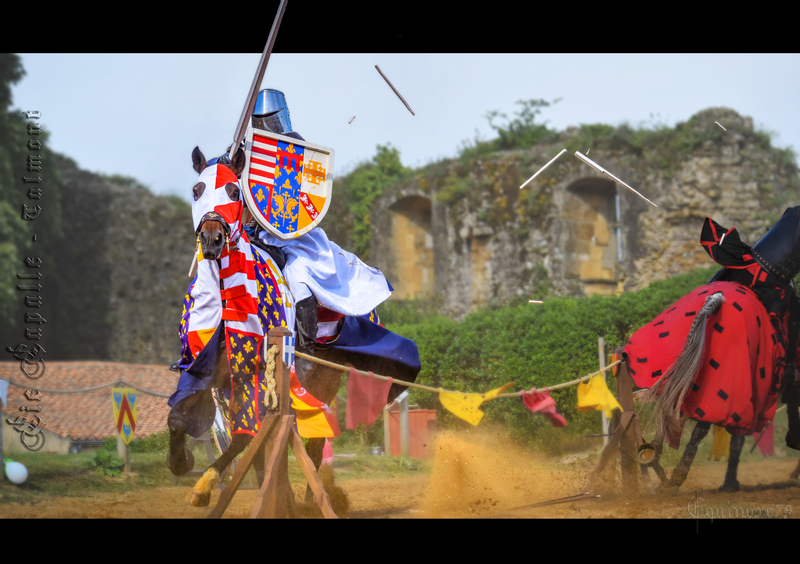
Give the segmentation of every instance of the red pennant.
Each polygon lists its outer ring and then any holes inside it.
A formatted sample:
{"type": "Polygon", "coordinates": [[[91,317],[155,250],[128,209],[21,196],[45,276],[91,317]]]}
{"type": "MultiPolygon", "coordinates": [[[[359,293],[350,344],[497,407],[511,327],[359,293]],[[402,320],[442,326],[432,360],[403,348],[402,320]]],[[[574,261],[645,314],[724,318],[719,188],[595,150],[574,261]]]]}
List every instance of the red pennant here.
{"type": "Polygon", "coordinates": [[[566,427],[567,423],[563,416],[557,413],[555,400],[549,394],[548,388],[543,392],[537,392],[535,388],[531,388],[531,392],[522,392],[522,401],[529,410],[535,413],[541,413],[550,420],[555,427],[566,427]]]}

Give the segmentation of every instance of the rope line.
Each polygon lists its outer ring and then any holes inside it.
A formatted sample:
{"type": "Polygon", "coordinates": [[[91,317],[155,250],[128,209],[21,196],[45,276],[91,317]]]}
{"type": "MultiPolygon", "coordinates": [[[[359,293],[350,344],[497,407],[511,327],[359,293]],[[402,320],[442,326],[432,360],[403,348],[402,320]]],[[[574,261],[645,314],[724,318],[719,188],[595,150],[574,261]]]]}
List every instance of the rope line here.
{"type": "MultiPolygon", "coordinates": [[[[144,393],[159,397],[166,398],[171,397],[171,394],[164,394],[157,392],[131,384],[123,380],[119,380],[117,381],[108,383],[92,387],[79,389],[67,390],[53,390],[40,388],[36,387],[35,389],[44,393],[53,393],[57,394],[62,393],[81,393],[98,390],[103,388],[121,385],[133,388],[144,393]]],[[[34,389],[35,384],[20,384],[12,380],[8,380],[9,384],[18,387],[30,389],[34,389]]]]}
{"type": "MultiPolygon", "coordinates": [[[[134,385],[122,380],[121,380],[87,388],[68,390],[56,390],[35,388],[44,393],[83,393],[120,385],[133,388],[144,393],[163,398],[169,398],[172,394],[164,394],[134,385]]],[[[618,360],[602,369],[577,379],[564,383],[545,387],[549,390],[560,389],[578,384],[611,369],[622,361],[618,360]]],[[[348,372],[351,368],[295,351],[295,356],[326,366],[348,372]]],[[[444,392],[453,393],[463,393],[459,391],[451,392],[440,388],[436,388],[392,378],[393,383],[403,386],[415,388],[436,393],[444,392]]],[[[496,397],[521,397],[525,391],[500,394],[496,397]]],[[[23,388],[31,388],[31,384],[19,384],[12,380],[8,380],[11,385],[23,388]]],[[[371,374],[374,378],[384,381],[390,381],[389,377],[376,374],[371,374]]],[[[271,358],[267,360],[274,362],[274,357],[277,353],[277,346],[273,354],[271,346],[269,351],[271,358]]],[[[364,376],[370,376],[369,372],[353,369],[358,373],[364,376]]]]}
{"type": "MultiPolygon", "coordinates": [[[[610,364],[604,368],[595,372],[572,381],[552,386],[545,387],[550,390],[559,389],[578,384],[602,373],[622,362],[621,359],[610,364]]],[[[345,366],[311,356],[295,351],[295,356],[309,360],[318,364],[345,371],[349,371],[350,367],[345,366]]],[[[461,392],[449,392],[440,388],[435,388],[431,387],[395,379],[392,379],[394,383],[404,386],[420,389],[436,393],[444,392],[453,393],[463,393],[461,392]]],[[[521,392],[499,394],[497,397],[519,397],[528,392],[520,391],[521,392]]],[[[376,374],[371,375],[378,380],[388,381],[390,378],[376,374]]],[[[356,373],[366,376],[371,374],[354,368],[356,373]]]]}

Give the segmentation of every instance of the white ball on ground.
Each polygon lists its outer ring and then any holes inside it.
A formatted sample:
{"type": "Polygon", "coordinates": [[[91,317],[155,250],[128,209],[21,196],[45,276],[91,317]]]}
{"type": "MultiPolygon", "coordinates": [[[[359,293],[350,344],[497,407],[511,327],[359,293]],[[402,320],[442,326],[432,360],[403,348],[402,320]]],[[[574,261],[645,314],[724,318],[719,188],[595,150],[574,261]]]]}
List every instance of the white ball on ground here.
{"type": "Polygon", "coordinates": [[[26,481],[28,474],[26,467],[22,464],[17,462],[6,463],[5,470],[6,475],[10,481],[16,484],[21,484],[26,481]]]}

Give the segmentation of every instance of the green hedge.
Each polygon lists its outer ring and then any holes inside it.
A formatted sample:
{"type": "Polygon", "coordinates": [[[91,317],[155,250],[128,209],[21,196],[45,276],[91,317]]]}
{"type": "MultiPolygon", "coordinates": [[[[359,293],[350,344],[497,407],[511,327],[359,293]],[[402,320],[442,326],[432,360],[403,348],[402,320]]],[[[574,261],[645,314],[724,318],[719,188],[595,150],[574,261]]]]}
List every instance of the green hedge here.
{"type": "MultiPolygon", "coordinates": [[[[424,385],[468,392],[484,392],[513,381],[518,389],[542,388],[574,379],[598,370],[598,337],[605,337],[607,355],[625,341],[627,337],[693,289],[706,283],[716,268],[697,271],[653,284],[642,290],[611,297],[569,298],[550,298],[542,305],[527,304],[472,313],[459,323],[443,316],[433,316],[412,325],[394,323],[388,310],[384,320],[388,329],[415,341],[419,348],[422,366],[417,382],[424,385]]],[[[499,423],[510,437],[522,443],[537,444],[554,453],[572,440],[560,429],[553,429],[549,421],[528,411],[520,400],[510,397],[483,404],[482,409],[486,414],[480,426],[499,423]]],[[[567,433],[573,435],[598,431],[600,424],[600,413],[596,411],[586,414],[576,410],[576,386],[552,392],[560,412],[568,421],[567,433]]],[[[436,393],[412,389],[409,399],[425,408],[439,409],[439,426],[470,426],[440,407],[436,393]]]]}
{"type": "MultiPolygon", "coordinates": [[[[139,453],[152,453],[167,452],[169,448],[169,430],[165,429],[164,431],[153,434],[145,439],[136,439],[132,441],[129,446],[130,452],[139,453]]],[[[105,439],[105,443],[101,449],[105,449],[116,452],[117,446],[116,434],[105,439]]],[[[189,439],[187,436],[187,445],[189,439]]]]}

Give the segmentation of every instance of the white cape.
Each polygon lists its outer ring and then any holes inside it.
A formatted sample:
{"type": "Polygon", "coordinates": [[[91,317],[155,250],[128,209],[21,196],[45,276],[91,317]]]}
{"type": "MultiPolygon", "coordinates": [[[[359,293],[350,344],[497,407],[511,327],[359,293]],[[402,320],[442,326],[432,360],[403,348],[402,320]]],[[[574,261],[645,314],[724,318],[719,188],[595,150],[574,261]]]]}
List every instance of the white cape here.
{"type": "Polygon", "coordinates": [[[329,240],[322,228],[316,228],[297,238],[283,241],[263,231],[259,236],[267,244],[282,248],[287,260],[283,273],[296,304],[314,294],[319,304],[331,310],[351,316],[366,315],[391,295],[389,284],[379,269],[367,265],[353,254],[340,248],[337,244],[329,240]]]}

